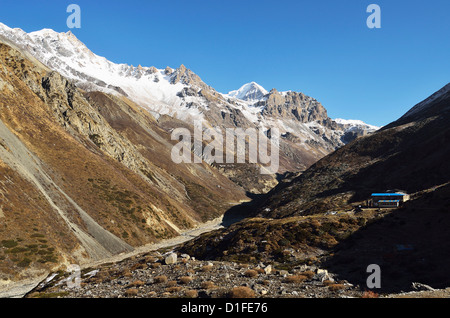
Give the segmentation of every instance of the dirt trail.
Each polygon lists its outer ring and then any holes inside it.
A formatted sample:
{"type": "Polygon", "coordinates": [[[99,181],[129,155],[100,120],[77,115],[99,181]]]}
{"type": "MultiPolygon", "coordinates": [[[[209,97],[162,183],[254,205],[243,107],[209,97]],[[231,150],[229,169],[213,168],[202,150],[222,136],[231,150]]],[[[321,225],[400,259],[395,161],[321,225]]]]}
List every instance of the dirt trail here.
{"type": "Polygon", "coordinates": [[[113,262],[117,262],[130,257],[137,255],[144,254],[148,252],[158,250],[158,249],[174,247],[178,245],[186,242],[195,238],[204,233],[212,231],[224,227],[222,226],[223,216],[205,223],[201,224],[195,228],[187,230],[181,232],[179,236],[156,243],[148,244],[136,248],[132,251],[114,255],[110,257],[97,261],[95,261],[81,265],[81,269],[82,268],[94,267],[103,264],[113,262]]]}
{"type": "MultiPolygon", "coordinates": [[[[204,233],[217,229],[222,228],[223,217],[201,224],[197,227],[183,232],[178,236],[170,239],[164,240],[158,243],[150,244],[135,248],[133,251],[114,255],[103,259],[82,264],[79,265],[83,269],[91,267],[95,267],[106,263],[117,262],[127,258],[163,248],[168,248],[173,247],[188,241],[204,233]]],[[[24,280],[19,282],[12,283],[2,286],[0,284],[0,298],[21,298],[45,280],[50,273],[42,275],[37,278],[24,280]]]]}

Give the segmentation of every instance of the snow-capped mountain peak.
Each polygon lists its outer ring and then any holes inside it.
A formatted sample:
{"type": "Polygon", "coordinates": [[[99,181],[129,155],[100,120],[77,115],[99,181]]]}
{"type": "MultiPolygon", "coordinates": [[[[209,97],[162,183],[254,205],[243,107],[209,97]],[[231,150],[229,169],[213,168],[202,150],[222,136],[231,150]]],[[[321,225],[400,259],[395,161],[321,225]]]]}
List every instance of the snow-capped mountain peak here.
{"type": "Polygon", "coordinates": [[[268,91],[266,90],[261,86],[255,82],[251,82],[251,83],[244,84],[242,87],[237,90],[232,91],[227,94],[230,97],[240,99],[246,101],[257,101],[261,99],[266,95],[268,94],[268,91]]]}
{"type": "Polygon", "coordinates": [[[301,93],[291,91],[282,93],[273,88],[270,93],[263,87],[255,82],[247,83],[238,89],[227,94],[220,94],[206,84],[193,72],[182,65],[178,69],[135,66],[126,64],[116,64],[94,53],[71,32],[61,33],[48,29],[27,33],[20,29],[12,29],[0,23],[0,35],[24,50],[49,68],[56,71],[73,82],[80,88],[86,91],[99,91],[126,97],[147,110],[157,118],[166,115],[191,123],[196,120],[207,120],[212,125],[234,125],[240,127],[257,127],[267,130],[273,127],[279,128],[282,134],[290,133],[299,136],[299,147],[315,151],[323,155],[343,144],[343,136],[347,140],[373,129],[352,123],[331,124],[324,108],[318,101],[301,93]]]}
{"type": "Polygon", "coordinates": [[[36,58],[51,69],[55,70],[75,82],[77,86],[87,91],[101,91],[106,93],[123,95],[150,111],[154,116],[168,115],[184,119],[203,118],[201,107],[186,107],[195,97],[188,96],[183,99],[177,95],[184,89],[192,86],[195,93],[206,86],[194,73],[182,66],[177,69],[170,71],[153,67],[145,67],[113,63],[106,58],[95,54],[71,32],[61,33],[48,29],[27,33],[20,29],[13,29],[0,23],[0,35],[29,52],[36,58]],[[194,86],[198,86],[197,91],[194,86]]]}

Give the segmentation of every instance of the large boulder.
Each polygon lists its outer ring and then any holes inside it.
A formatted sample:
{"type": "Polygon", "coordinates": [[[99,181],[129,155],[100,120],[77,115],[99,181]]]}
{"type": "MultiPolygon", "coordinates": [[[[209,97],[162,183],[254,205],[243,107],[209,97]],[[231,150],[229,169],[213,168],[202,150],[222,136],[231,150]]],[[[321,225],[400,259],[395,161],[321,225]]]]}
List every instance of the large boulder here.
{"type": "Polygon", "coordinates": [[[165,264],[168,265],[174,264],[177,263],[177,255],[176,253],[172,253],[168,255],[165,259],[165,264]]]}

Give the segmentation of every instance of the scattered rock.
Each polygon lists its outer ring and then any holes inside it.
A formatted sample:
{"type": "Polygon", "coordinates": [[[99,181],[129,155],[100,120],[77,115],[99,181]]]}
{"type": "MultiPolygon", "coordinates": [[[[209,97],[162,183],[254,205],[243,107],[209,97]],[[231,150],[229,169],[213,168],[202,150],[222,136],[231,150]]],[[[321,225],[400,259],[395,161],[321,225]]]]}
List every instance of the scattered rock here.
{"type": "Polygon", "coordinates": [[[327,280],[332,280],[332,279],[329,275],[328,271],[324,269],[317,269],[316,272],[316,276],[315,274],[314,279],[319,281],[322,282],[326,281],[327,280]]]}
{"type": "Polygon", "coordinates": [[[412,288],[417,291],[435,291],[435,289],[428,285],[416,282],[413,282],[412,284],[412,288]]]}
{"type": "Polygon", "coordinates": [[[290,274],[289,273],[289,272],[285,270],[280,270],[278,273],[279,275],[284,277],[290,274]]]}
{"type": "Polygon", "coordinates": [[[168,263],[175,260],[171,253],[162,255],[154,253],[119,262],[102,265],[87,272],[88,274],[95,270],[100,270],[95,277],[85,278],[91,275],[82,274],[82,288],[76,289],[68,289],[66,284],[59,283],[68,277],[57,274],[53,279],[43,290],[34,290],[28,297],[44,297],[56,294],[71,298],[110,298],[121,297],[164,298],[169,297],[184,298],[211,298],[236,297],[241,298],[264,297],[294,297],[298,298],[309,297],[318,297],[322,298],[335,296],[361,297],[362,293],[359,286],[352,287],[347,284],[341,288],[331,280],[324,283],[318,283],[317,277],[324,278],[333,275],[324,270],[319,269],[313,272],[310,267],[295,268],[290,271],[284,270],[277,271],[277,275],[273,275],[274,271],[273,266],[261,264],[255,265],[230,262],[210,262],[194,260],[180,255],[186,262],[179,262],[174,265],[165,265],[168,258],[168,263]],[[150,266],[141,270],[139,264],[160,264],[156,267],[150,266]],[[96,279],[102,273],[106,274],[108,279],[96,279]],[[132,267],[138,269],[129,271],[132,267]]]}
{"type": "Polygon", "coordinates": [[[177,263],[177,255],[176,253],[172,253],[166,257],[165,260],[165,264],[168,265],[174,264],[177,263]]]}
{"type": "Polygon", "coordinates": [[[328,275],[328,271],[326,269],[322,269],[318,268],[316,271],[316,274],[321,275],[325,274],[328,275]]]}

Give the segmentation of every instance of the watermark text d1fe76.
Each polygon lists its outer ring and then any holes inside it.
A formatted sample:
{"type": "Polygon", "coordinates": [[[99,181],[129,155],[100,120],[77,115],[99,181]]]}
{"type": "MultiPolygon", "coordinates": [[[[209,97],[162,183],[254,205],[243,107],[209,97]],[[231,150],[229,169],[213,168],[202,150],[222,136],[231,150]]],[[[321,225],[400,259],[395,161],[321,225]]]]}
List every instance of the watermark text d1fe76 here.
{"type": "Polygon", "coordinates": [[[209,128],[203,129],[202,120],[194,122],[194,138],[192,138],[191,132],[186,128],[177,128],[173,130],[171,139],[179,141],[172,149],[171,156],[173,163],[201,163],[203,160],[209,164],[216,163],[246,163],[246,162],[254,164],[258,163],[261,165],[260,174],[273,174],[277,172],[279,168],[279,151],[280,133],[277,128],[272,128],[266,132],[260,129],[250,128],[245,129],[239,128],[226,128],[224,134],[220,128],[209,128]],[[210,142],[203,147],[205,141],[210,142]],[[248,153],[248,161],[246,159],[248,153]]]}
{"type": "Polygon", "coordinates": [[[366,21],[367,27],[371,29],[380,29],[381,27],[381,9],[379,5],[375,4],[370,4],[367,8],[367,13],[371,13],[368,17],[366,21]]]}
{"type": "Polygon", "coordinates": [[[366,284],[369,289],[377,288],[377,289],[381,288],[381,269],[379,265],[375,264],[370,264],[367,268],[367,273],[371,273],[368,277],[366,281],[366,284]]]}
{"type": "Polygon", "coordinates": [[[75,28],[81,28],[81,9],[79,5],[75,4],[70,4],[67,8],[67,13],[71,13],[67,19],[66,23],[68,28],[72,29],[75,28]]]}

